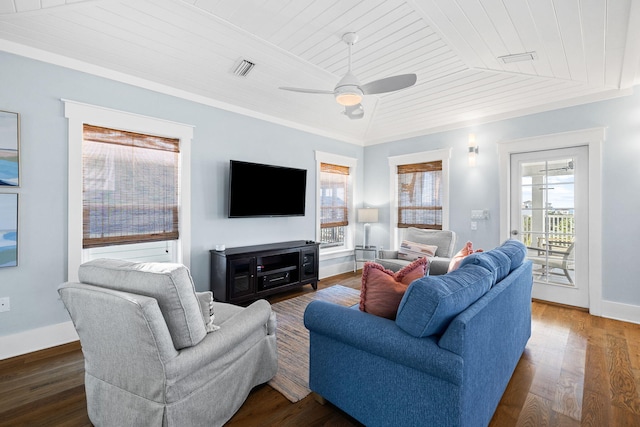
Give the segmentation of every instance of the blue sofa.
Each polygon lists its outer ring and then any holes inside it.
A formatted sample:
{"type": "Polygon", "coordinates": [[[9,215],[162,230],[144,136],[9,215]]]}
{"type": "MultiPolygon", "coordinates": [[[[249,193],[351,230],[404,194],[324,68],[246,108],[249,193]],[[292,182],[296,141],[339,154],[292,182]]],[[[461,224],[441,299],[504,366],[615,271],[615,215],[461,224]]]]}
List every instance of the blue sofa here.
{"type": "Polygon", "coordinates": [[[367,426],[486,426],[490,421],[531,334],[531,296],[532,278],[531,261],[523,261],[527,250],[520,242],[509,240],[496,249],[467,256],[456,271],[440,276],[427,276],[412,282],[400,303],[395,321],[365,313],[357,309],[320,301],[309,303],[303,321],[310,332],[310,362],[309,383],[310,389],[367,426]]]}

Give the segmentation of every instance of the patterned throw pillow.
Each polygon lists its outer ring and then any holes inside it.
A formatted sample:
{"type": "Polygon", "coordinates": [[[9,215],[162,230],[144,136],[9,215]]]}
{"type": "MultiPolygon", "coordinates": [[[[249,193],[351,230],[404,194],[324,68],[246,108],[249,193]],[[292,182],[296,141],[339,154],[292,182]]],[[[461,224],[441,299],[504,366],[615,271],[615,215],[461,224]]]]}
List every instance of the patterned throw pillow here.
{"type": "Polygon", "coordinates": [[[428,262],[427,258],[423,257],[414,261],[396,273],[386,269],[382,265],[372,262],[366,262],[363,268],[360,303],[359,307],[361,311],[391,319],[395,319],[397,310],[401,300],[408,286],[415,280],[424,277],[428,270],[428,262]]]}
{"type": "Polygon", "coordinates": [[[203,319],[207,333],[213,332],[220,329],[220,327],[214,324],[215,316],[213,310],[213,293],[210,291],[206,291],[202,292],[196,292],[196,295],[199,301],[200,307],[202,313],[203,319]]]}
{"type": "Polygon", "coordinates": [[[438,247],[437,246],[424,244],[403,240],[398,251],[398,258],[401,259],[412,261],[422,257],[426,257],[429,258],[434,257],[438,247]]]}

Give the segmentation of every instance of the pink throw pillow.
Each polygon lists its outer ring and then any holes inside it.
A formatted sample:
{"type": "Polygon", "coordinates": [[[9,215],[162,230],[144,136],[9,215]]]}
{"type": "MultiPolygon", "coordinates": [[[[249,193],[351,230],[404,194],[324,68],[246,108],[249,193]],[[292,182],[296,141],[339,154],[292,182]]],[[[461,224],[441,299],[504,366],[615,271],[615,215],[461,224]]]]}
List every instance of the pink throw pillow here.
{"type": "Polygon", "coordinates": [[[395,273],[374,262],[366,262],[363,268],[360,303],[359,307],[361,311],[390,319],[395,319],[399,305],[404,294],[409,285],[415,280],[424,276],[428,270],[428,259],[423,257],[414,261],[399,271],[395,273]]]}
{"type": "Polygon", "coordinates": [[[468,241],[464,247],[452,258],[449,265],[448,272],[451,272],[457,269],[462,261],[465,257],[472,254],[476,252],[483,252],[483,250],[479,249],[475,251],[473,249],[472,241],[468,241]]]}

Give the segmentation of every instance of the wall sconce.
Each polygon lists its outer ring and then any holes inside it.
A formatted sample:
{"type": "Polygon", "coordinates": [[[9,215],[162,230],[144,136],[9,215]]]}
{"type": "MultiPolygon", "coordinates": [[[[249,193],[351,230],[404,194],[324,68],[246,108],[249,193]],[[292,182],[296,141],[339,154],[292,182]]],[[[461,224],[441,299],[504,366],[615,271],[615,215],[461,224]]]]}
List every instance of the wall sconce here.
{"type": "Polygon", "coordinates": [[[475,167],[476,165],[476,158],[479,150],[476,141],[475,134],[469,134],[468,137],[468,163],[470,167],[475,167]]]}
{"type": "Polygon", "coordinates": [[[378,208],[359,208],[357,212],[358,219],[356,220],[360,223],[364,223],[364,238],[363,247],[367,248],[369,247],[369,243],[370,223],[378,222],[378,208]]]}

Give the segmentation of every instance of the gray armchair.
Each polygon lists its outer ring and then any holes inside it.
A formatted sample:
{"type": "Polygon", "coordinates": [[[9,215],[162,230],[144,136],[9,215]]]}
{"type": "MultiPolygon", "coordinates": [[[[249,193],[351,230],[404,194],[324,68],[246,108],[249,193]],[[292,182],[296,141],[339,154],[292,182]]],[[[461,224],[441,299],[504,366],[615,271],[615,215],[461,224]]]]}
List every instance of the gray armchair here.
{"type": "MultiPolygon", "coordinates": [[[[448,230],[433,230],[421,229],[410,227],[405,230],[403,239],[412,242],[437,246],[434,258],[430,258],[429,269],[429,275],[441,275],[447,273],[451,258],[454,254],[454,250],[456,241],[456,236],[455,232],[448,230]]],[[[382,265],[386,268],[395,272],[398,271],[411,262],[403,259],[398,259],[398,250],[380,250],[376,262],[382,265]]]]}
{"type": "Polygon", "coordinates": [[[267,382],[275,375],[277,368],[276,337],[276,319],[268,301],[260,300],[245,308],[218,302],[201,303],[207,293],[196,293],[188,269],[180,264],[150,263],[138,264],[116,260],[97,260],[81,265],[79,272],[80,283],[64,283],[58,291],[79,335],[85,360],[85,381],[88,415],[94,426],[221,426],[236,413],[254,386],[267,382]],[[213,307],[215,328],[210,325],[209,307],[213,307]]]}

